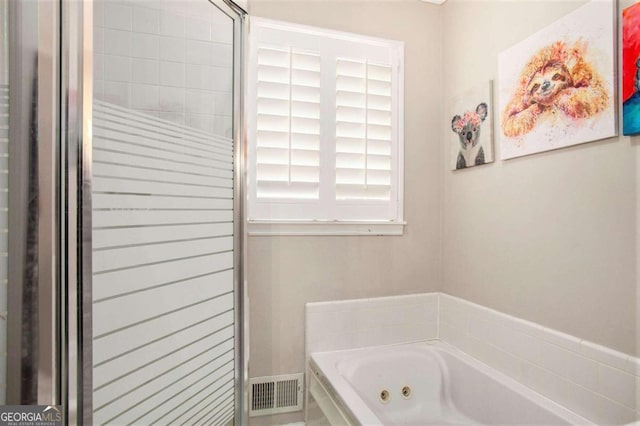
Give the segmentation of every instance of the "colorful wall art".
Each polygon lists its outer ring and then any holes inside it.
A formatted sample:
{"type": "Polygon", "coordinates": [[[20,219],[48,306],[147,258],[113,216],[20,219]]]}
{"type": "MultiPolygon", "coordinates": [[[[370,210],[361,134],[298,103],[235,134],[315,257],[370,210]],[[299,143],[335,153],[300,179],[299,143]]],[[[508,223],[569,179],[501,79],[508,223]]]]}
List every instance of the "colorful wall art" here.
{"type": "Polygon", "coordinates": [[[623,42],[623,86],[622,90],[623,106],[623,135],[631,135],[640,133],[640,3],[637,3],[625,9],[622,14],[623,20],[623,34],[622,38],[623,42]]]}
{"type": "Polygon", "coordinates": [[[501,159],[507,159],[616,136],[615,103],[614,1],[595,0],[579,8],[523,41],[499,54],[499,91],[500,137],[501,159]]]}
{"type": "Polygon", "coordinates": [[[452,133],[450,137],[451,157],[451,166],[452,170],[462,169],[492,162],[494,161],[493,144],[493,111],[491,99],[492,83],[484,83],[466,91],[451,99],[449,107],[449,123],[452,133]]]}

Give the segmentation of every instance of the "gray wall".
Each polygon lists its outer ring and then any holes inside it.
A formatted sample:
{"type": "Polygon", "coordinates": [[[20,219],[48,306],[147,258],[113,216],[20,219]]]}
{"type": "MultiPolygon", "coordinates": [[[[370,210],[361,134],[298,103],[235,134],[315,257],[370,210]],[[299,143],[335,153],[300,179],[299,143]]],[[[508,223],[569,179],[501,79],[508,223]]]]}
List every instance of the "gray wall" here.
{"type": "MultiPolygon", "coordinates": [[[[405,217],[409,224],[403,237],[253,237],[248,240],[248,275],[251,304],[251,376],[303,371],[304,302],[434,291],[440,290],[629,353],[640,354],[640,311],[638,307],[640,256],[640,184],[640,138],[621,137],[506,161],[457,172],[449,171],[449,126],[444,114],[447,100],[458,91],[490,79],[495,80],[494,92],[497,96],[497,54],[581,5],[585,1],[493,1],[449,0],[442,8],[417,1],[296,1],[288,2],[251,0],[249,9],[252,15],[401,40],[406,42],[405,145],[405,217]]],[[[299,414],[251,419],[253,424],[275,424],[302,419],[299,414]]],[[[621,7],[633,2],[624,0],[621,7]]]]}
{"type": "MultiPolygon", "coordinates": [[[[439,134],[441,87],[441,66],[436,59],[441,57],[441,8],[419,2],[347,1],[327,2],[307,1],[250,1],[250,15],[405,41],[405,219],[408,224],[402,237],[250,237],[248,241],[248,274],[251,322],[250,375],[255,376],[304,371],[304,306],[306,302],[405,294],[438,290],[441,281],[440,232],[440,145],[439,134]]],[[[301,419],[300,414],[286,416],[254,418],[252,424],[284,423],[301,419]]]]}
{"type": "MultiPolygon", "coordinates": [[[[483,166],[457,172],[449,171],[448,151],[444,151],[440,164],[443,182],[443,291],[627,353],[639,353],[636,347],[637,276],[638,242],[637,238],[639,145],[637,138],[619,137],[483,166]]],[[[497,56],[500,51],[511,46],[581,5],[584,1],[525,1],[511,2],[450,0],[443,6],[444,56],[444,96],[442,105],[459,90],[498,77],[497,56]]],[[[448,140],[450,129],[447,123],[442,123],[443,141],[448,140]]],[[[497,97],[497,83],[494,89],[494,101],[497,97]]],[[[498,135],[497,120],[494,129],[498,135]]]]}

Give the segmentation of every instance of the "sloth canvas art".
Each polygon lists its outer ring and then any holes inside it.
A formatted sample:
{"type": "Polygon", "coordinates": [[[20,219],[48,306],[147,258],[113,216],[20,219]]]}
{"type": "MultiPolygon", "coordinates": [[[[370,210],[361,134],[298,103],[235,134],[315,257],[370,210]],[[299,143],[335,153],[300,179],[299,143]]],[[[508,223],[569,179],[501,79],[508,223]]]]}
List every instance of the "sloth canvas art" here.
{"type": "Polygon", "coordinates": [[[525,66],[521,74],[519,85],[503,113],[502,126],[503,133],[509,137],[521,136],[531,131],[544,115],[564,114],[573,119],[589,118],[604,110],[610,102],[609,95],[598,72],[585,58],[587,47],[585,42],[578,40],[571,45],[558,41],[545,47],[535,54],[525,66]]]}
{"type": "Polygon", "coordinates": [[[581,7],[535,35],[499,55],[500,85],[500,125],[501,157],[505,159],[596,140],[615,135],[613,45],[613,2],[603,1],[594,1],[581,7]]]}

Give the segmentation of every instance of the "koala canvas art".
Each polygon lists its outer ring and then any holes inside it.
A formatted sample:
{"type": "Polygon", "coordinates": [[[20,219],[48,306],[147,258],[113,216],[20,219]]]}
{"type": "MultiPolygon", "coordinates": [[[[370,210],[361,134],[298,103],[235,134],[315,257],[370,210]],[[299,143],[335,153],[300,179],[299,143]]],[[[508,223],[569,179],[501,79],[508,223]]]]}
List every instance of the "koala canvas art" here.
{"type": "Polygon", "coordinates": [[[499,90],[500,144],[501,158],[506,159],[559,148],[610,137],[616,135],[614,87],[614,2],[610,0],[595,0],[579,8],[537,33],[499,55],[499,90]]]}
{"type": "Polygon", "coordinates": [[[491,81],[469,90],[452,99],[449,109],[450,113],[450,127],[453,134],[451,140],[451,149],[452,169],[457,170],[493,162],[492,123],[492,112],[490,107],[491,87],[491,81]]]}

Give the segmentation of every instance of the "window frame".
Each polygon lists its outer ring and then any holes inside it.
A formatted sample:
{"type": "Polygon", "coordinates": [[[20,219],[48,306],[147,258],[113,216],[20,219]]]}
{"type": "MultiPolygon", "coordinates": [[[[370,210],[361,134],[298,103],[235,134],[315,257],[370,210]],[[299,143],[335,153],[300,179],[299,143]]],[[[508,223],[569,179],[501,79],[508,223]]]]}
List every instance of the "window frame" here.
{"type": "Polygon", "coordinates": [[[404,42],[397,41],[255,17],[250,17],[247,77],[247,169],[247,229],[249,235],[402,235],[405,225],[403,208],[404,198],[404,42]],[[335,88],[333,95],[322,95],[320,101],[321,117],[320,164],[333,164],[333,167],[320,166],[319,199],[315,200],[293,199],[289,201],[285,199],[260,201],[257,197],[256,178],[256,136],[257,98],[256,94],[258,81],[257,68],[257,57],[258,45],[277,48],[287,48],[309,51],[308,46],[319,38],[330,41],[317,44],[322,70],[331,69],[333,73],[321,72],[321,93],[325,93],[331,87],[335,88]],[[322,129],[326,127],[327,120],[335,125],[336,97],[335,93],[336,63],[337,59],[358,60],[376,62],[375,58],[387,54],[396,73],[392,79],[391,109],[392,119],[391,187],[389,200],[341,200],[336,198],[336,171],[335,130],[329,136],[322,129]],[[368,212],[376,208],[392,218],[359,220],[360,212],[368,212]],[[354,219],[329,219],[342,210],[350,211],[354,219]],[[295,207],[301,216],[281,219],[273,217],[283,217],[283,213],[295,207]],[[311,213],[320,212],[325,219],[303,219],[311,213]],[[259,40],[262,31],[267,31],[270,37],[268,41],[259,40]],[[333,140],[332,148],[326,149],[327,139],[333,140]],[[292,32],[299,36],[287,38],[286,34],[292,32]],[[281,40],[280,44],[272,41],[274,35],[281,40]],[[385,53],[377,53],[383,49],[385,53]],[[333,193],[333,197],[326,196],[333,193]]]}

